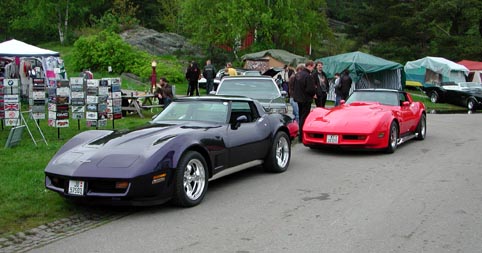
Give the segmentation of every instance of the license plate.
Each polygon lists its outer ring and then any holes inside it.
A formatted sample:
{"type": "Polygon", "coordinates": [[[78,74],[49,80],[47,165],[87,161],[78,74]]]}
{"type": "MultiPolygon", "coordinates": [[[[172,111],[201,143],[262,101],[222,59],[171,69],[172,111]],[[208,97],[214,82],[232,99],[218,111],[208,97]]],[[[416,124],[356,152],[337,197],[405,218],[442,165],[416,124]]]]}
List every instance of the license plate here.
{"type": "Polygon", "coordinates": [[[74,195],[83,195],[84,191],[85,183],[84,181],[73,180],[69,180],[69,184],[68,193],[74,195]]]}
{"type": "Polygon", "coordinates": [[[337,144],[338,142],[338,135],[327,135],[327,137],[326,142],[329,143],[333,143],[337,144]]]}

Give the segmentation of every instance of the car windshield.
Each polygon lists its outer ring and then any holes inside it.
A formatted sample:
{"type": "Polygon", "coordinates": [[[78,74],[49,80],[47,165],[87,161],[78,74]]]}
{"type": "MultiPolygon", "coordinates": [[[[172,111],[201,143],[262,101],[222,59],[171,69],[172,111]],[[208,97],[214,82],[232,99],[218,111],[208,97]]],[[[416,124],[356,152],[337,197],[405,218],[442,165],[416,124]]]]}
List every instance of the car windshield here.
{"type": "Polygon", "coordinates": [[[380,104],[396,106],[400,105],[398,94],[399,93],[388,91],[354,91],[347,100],[345,104],[350,104],[356,102],[379,102],[380,104]]]}
{"type": "Polygon", "coordinates": [[[206,121],[220,123],[226,123],[227,120],[229,103],[225,101],[215,101],[195,100],[190,101],[175,101],[169,104],[151,123],[161,123],[164,121],[206,121]]]}
{"type": "Polygon", "coordinates": [[[217,93],[219,95],[227,95],[244,96],[249,97],[255,99],[271,99],[276,98],[281,96],[280,92],[273,80],[268,78],[264,79],[250,78],[234,78],[230,79],[224,79],[222,83],[218,88],[217,93]]]}

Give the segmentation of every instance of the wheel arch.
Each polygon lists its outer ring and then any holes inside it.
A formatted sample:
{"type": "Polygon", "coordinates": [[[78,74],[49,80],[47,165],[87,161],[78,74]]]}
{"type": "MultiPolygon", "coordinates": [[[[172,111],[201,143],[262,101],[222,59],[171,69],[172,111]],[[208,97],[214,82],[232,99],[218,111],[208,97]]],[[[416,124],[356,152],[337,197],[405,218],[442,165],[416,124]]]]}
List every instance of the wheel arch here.
{"type": "Polygon", "coordinates": [[[193,151],[198,152],[205,160],[206,164],[208,168],[208,178],[211,178],[212,176],[212,162],[210,158],[209,152],[204,148],[200,145],[192,145],[187,148],[184,151],[181,155],[180,157],[182,157],[186,152],[193,151]]]}

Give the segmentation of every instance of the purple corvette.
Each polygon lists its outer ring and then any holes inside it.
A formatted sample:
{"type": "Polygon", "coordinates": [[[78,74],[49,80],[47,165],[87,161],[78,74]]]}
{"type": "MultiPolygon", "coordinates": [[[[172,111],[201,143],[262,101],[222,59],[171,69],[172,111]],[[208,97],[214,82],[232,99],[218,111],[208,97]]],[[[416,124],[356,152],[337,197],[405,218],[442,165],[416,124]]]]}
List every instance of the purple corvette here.
{"type": "Polygon", "coordinates": [[[93,130],[80,133],[67,142],[54,156],[45,169],[45,184],[47,189],[57,192],[67,198],[83,203],[121,205],[148,205],[161,204],[171,199],[177,205],[186,207],[198,205],[205,196],[209,181],[253,166],[262,165],[266,171],[283,172],[288,168],[291,155],[291,147],[290,124],[294,124],[288,116],[280,114],[268,114],[258,102],[249,98],[208,96],[204,97],[188,97],[175,100],[146,126],[129,131],[93,130]]]}

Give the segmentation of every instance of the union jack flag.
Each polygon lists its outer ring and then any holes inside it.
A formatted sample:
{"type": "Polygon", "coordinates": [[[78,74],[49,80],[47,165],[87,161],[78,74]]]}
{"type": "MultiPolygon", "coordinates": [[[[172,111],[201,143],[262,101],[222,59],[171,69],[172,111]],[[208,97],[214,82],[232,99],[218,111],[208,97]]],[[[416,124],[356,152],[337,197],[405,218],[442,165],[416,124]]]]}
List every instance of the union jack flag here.
{"type": "Polygon", "coordinates": [[[11,103],[13,104],[4,104],[4,107],[6,111],[18,111],[19,109],[19,104],[11,103]]]}

